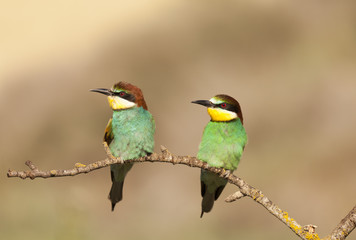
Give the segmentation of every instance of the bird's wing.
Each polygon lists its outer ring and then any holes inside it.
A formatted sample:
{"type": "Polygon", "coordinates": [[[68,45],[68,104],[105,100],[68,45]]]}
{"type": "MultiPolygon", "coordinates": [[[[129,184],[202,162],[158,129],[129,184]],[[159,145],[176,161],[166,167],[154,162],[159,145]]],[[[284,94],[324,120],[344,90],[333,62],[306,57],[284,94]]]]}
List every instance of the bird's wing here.
{"type": "Polygon", "coordinates": [[[104,136],[104,140],[109,146],[112,141],[114,137],[113,135],[112,128],[112,119],[111,117],[106,127],[104,136]]]}

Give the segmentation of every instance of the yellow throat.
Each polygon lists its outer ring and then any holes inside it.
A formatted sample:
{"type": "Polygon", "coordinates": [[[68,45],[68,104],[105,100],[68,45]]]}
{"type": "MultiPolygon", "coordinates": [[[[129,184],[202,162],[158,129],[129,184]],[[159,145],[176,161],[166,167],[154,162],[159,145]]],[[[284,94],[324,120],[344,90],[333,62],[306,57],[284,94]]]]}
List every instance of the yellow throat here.
{"type": "Polygon", "coordinates": [[[136,104],[125,99],[115,96],[109,96],[108,99],[109,104],[112,109],[114,110],[127,109],[135,106],[136,104]]]}
{"type": "Polygon", "coordinates": [[[208,113],[213,121],[230,121],[237,118],[238,117],[236,113],[226,110],[218,108],[207,108],[208,113]]]}

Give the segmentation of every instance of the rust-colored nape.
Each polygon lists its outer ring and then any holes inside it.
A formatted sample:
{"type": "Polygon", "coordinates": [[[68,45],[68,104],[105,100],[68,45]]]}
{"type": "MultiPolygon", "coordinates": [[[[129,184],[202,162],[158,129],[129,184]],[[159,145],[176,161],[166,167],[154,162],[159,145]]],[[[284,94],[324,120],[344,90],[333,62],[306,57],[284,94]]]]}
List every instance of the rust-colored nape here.
{"type": "Polygon", "coordinates": [[[135,102],[139,108],[140,106],[146,110],[148,110],[148,108],[144,99],[141,89],[131,84],[126,82],[120,81],[113,86],[113,89],[121,89],[125,90],[129,93],[135,96],[135,102]]]}

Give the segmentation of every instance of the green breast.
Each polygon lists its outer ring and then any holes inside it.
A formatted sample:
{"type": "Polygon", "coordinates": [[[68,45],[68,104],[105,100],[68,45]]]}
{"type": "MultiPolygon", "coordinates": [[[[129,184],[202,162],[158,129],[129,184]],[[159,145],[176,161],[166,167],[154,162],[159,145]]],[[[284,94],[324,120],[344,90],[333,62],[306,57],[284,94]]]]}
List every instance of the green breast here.
{"type": "Polygon", "coordinates": [[[147,111],[141,107],[136,107],[128,109],[113,112],[112,125],[113,139],[109,146],[112,153],[115,157],[120,157],[124,160],[137,158],[148,155],[146,153],[152,153],[154,148],[154,141],[155,123],[151,114],[147,111]]]}
{"type": "Polygon", "coordinates": [[[240,120],[238,119],[233,121],[227,122],[216,122],[210,121],[205,128],[203,134],[202,140],[199,147],[199,151],[197,157],[201,160],[208,163],[210,166],[217,167],[222,167],[229,170],[235,170],[237,167],[244,149],[244,147],[247,141],[247,136],[244,128],[240,120]]]}

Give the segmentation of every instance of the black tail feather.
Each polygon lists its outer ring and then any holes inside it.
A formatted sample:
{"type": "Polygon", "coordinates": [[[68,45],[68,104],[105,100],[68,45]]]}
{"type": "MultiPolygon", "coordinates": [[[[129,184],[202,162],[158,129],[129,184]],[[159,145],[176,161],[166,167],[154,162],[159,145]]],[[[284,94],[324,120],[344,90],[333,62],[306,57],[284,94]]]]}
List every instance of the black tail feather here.
{"type": "Polygon", "coordinates": [[[112,207],[112,211],[114,211],[114,210],[116,203],[111,203],[112,207]]]}
{"type": "Polygon", "coordinates": [[[217,200],[225,187],[225,185],[222,185],[217,188],[214,193],[210,193],[207,191],[207,187],[205,183],[202,180],[201,182],[201,194],[203,198],[202,201],[202,211],[200,217],[201,219],[204,213],[206,213],[210,212],[212,210],[215,200],[217,200]]]}
{"type": "Polygon", "coordinates": [[[210,212],[213,207],[215,199],[216,194],[212,193],[210,193],[207,191],[207,187],[205,183],[202,180],[201,183],[201,192],[202,198],[203,196],[201,207],[202,205],[202,211],[200,217],[201,219],[203,215],[206,211],[206,213],[210,212]]]}
{"type": "Polygon", "coordinates": [[[111,201],[112,206],[112,210],[113,212],[116,204],[116,203],[122,200],[123,186],[124,182],[118,182],[114,181],[112,184],[112,186],[109,194],[109,198],[111,201]]]}

